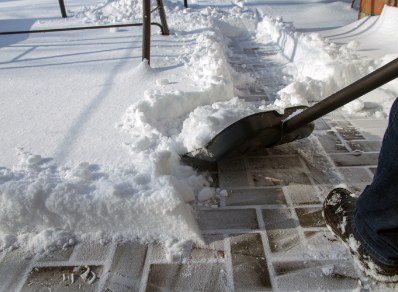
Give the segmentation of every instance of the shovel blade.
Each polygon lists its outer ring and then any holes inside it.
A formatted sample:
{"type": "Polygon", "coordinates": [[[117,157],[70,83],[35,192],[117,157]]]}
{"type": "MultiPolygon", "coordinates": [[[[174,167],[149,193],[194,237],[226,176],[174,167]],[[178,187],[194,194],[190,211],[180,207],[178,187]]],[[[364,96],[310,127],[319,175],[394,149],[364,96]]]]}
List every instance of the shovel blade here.
{"type": "Polygon", "coordinates": [[[310,135],[315,127],[313,123],[303,126],[290,133],[284,133],[282,125],[285,120],[294,113],[308,108],[304,106],[287,107],[282,115],[275,110],[257,113],[243,118],[232,124],[217,134],[205,147],[186,154],[185,156],[195,159],[210,162],[215,162],[228,157],[240,156],[253,151],[287,143],[304,138],[310,135]]]}

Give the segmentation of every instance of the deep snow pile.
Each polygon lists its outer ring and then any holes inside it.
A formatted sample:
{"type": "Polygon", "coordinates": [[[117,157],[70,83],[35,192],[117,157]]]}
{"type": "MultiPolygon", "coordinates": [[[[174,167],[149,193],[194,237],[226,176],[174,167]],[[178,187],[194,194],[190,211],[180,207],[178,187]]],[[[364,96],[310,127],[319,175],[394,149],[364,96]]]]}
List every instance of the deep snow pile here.
{"type": "MultiPolygon", "coordinates": [[[[293,82],[280,91],[274,106],[285,107],[293,105],[307,104],[321,100],[366,75],[385,64],[398,57],[398,51],[388,54],[376,59],[368,58],[358,54],[359,41],[349,41],[346,45],[339,46],[315,33],[306,34],[297,32],[290,25],[286,25],[280,18],[265,17],[259,25],[257,35],[258,39],[264,43],[271,42],[277,43],[286,57],[291,62],[286,68],[286,73],[293,76],[293,82]]],[[[365,104],[364,100],[369,100],[366,95],[344,107],[348,114],[356,114],[362,116],[384,117],[388,115],[391,104],[398,95],[398,80],[394,80],[376,90],[376,94],[370,93],[373,99],[372,104],[365,104]]],[[[388,23],[372,33],[376,35],[381,31],[388,31],[398,24],[398,9],[386,6],[385,10],[377,22],[388,23]]],[[[367,39],[372,39],[372,35],[367,35],[367,39]]]]}
{"type": "MultiPolygon", "coordinates": [[[[269,108],[276,108],[280,110],[290,105],[307,104],[321,99],[345,85],[373,70],[395,56],[391,55],[375,60],[360,57],[356,52],[356,42],[339,47],[315,34],[306,34],[295,32],[294,27],[283,22],[281,18],[273,18],[265,15],[259,20],[256,11],[236,6],[223,10],[211,8],[195,9],[184,9],[181,4],[166,2],[166,10],[173,33],[172,39],[182,42],[184,49],[178,60],[185,66],[179,73],[170,77],[178,79],[184,86],[178,89],[171,86],[168,78],[157,79],[154,87],[153,82],[158,71],[144,63],[126,73],[127,77],[140,76],[140,82],[151,89],[146,90],[142,96],[136,97],[116,126],[121,133],[119,143],[123,142],[133,162],[130,166],[112,165],[95,165],[87,161],[70,167],[20,149],[20,163],[12,168],[0,168],[0,202],[3,207],[0,212],[0,249],[16,246],[25,246],[34,250],[46,250],[71,244],[80,239],[102,240],[132,240],[168,242],[201,241],[201,234],[196,224],[190,203],[199,197],[210,198],[214,192],[209,189],[207,180],[189,167],[181,164],[179,155],[202,147],[219,131],[240,118],[252,113],[269,108]],[[293,81],[278,93],[274,105],[258,106],[247,103],[235,97],[236,85],[253,82],[250,76],[237,74],[228,63],[228,39],[246,33],[258,42],[277,44],[286,58],[285,75],[293,81]]],[[[137,15],[141,15],[140,5],[130,6],[131,1],[118,0],[83,9],[75,14],[84,22],[106,23],[131,20],[137,15]]],[[[392,98],[398,94],[398,82],[393,82],[380,89],[380,98],[384,103],[376,108],[367,110],[364,102],[348,107],[349,112],[364,115],[386,115],[392,98]]]]}

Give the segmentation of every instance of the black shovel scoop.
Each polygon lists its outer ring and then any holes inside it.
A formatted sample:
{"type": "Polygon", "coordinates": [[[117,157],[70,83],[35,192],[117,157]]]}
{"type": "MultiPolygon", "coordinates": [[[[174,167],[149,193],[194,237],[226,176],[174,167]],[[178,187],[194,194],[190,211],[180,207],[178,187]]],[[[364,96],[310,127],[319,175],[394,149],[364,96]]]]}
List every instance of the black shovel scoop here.
{"type": "Polygon", "coordinates": [[[354,100],[390,81],[398,77],[398,58],[371,73],[341,90],[310,107],[300,106],[286,108],[283,114],[279,114],[276,110],[257,113],[243,118],[232,124],[217,134],[205,147],[183,155],[190,159],[211,162],[216,162],[227,157],[242,155],[250,151],[263,148],[267,148],[291,142],[295,140],[304,138],[310,135],[314,128],[313,121],[354,100]]]}

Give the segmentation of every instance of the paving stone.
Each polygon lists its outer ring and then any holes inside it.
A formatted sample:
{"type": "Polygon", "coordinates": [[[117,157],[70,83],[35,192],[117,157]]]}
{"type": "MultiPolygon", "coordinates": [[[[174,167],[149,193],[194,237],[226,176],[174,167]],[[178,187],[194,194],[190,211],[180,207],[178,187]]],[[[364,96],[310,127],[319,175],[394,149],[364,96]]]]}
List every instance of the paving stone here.
{"type": "Polygon", "coordinates": [[[114,291],[119,291],[122,289],[127,291],[130,289],[138,291],[139,287],[146,255],[147,247],[144,245],[137,243],[123,243],[116,247],[109,273],[109,275],[104,288],[114,291]]]}
{"type": "Polygon", "coordinates": [[[343,167],[345,168],[339,168],[340,173],[343,175],[345,182],[352,184],[361,183],[369,183],[372,181],[372,177],[369,173],[365,168],[347,168],[343,167]]]}
{"type": "Polygon", "coordinates": [[[353,126],[347,121],[340,121],[338,122],[334,122],[332,123],[334,126],[337,132],[346,140],[364,140],[365,138],[357,128],[353,126]]]}
{"type": "Polygon", "coordinates": [[[344,245],[342,241],[336,238],[334,234],[328,230],[312,231],[308,231],[304,230],[305,244],[301,247],[303,254],[304,261],[305,260],[348,260],[352,258],[348,250],[344,245]]]}
{"type": "Polygon", "coordinates": [[[73,255],[72,254],[73,259],[81,261],[105,261],[109,252],[110,244],[103,244],[91,242],[84,242],[75,246],[75,251],[73,255]]]}
{"type": "Polygon", "coordinates": [[[300,238],[297,229],[276,229],[267,231],[267,235],[270,249],[272,253],[277,253],[286,256],[290,254],[295,254],[302,253],[302,249],[300,247],[302,246],[302,242],[300,242],[300,238]]]}
{"type": "Polygon", "coordinates": [[[272,156],[274,157],[256,158],[248,158],[248,161],[249,169],[253,170],[274,169],[302,169],[303,167],[300,160],[298,156],[276,157],[272,156]]]}
{"type": "Polygon", "coordinates": [[[333,291],[338,290],[352,290],[358,288],[358,277],[351,262],[334,262],[306,261],[301,261],[297,262],[274,263],[278,288],[283,291],[310,291],[329,290],[333,291]]]}
{"type": "Polygon", "coordinates": [[[324,119],[320,118],[321,119],[317,119],[314,123],[315,123],[315,127],[314,130],[329,130],[330,128],[330,127],[326,122],[324,119]]]}
{"type": "Polygon", "coordinates": [[[365,140],[367,141],[352,141],[348,142],[348,145],[351,147],[352,151],[372,152],[379,152],[381,147],[382,142],[380,141],[369,141],[365,140]]]}
{"type": "Polygon", "coordinates": [[[352,124],[357,127],[360,128],[366,129],[373,128],[380,128],[385,130],[387,128],[388,124],[388,119],[352,119],[352,124]]]}
{"type": "Polygon", "coordinates": [[[385,131],[385,129],[379,128],[367,128],[366,130],[362,130],[361,132],[364,139],[369,140],[381,141],[383,139],[385,131]]]}
{"type": "Polygon", "coordinates": [[[102,266],[88,266],[90,270],[86,278],[82,277],[87,270],[86,267],[72,266],[59,266],[57,267],[37,267],[32,269],[21,291],[93,291],[97,291],[98,287],[99,279],[102,273],[102,266]]]}
{"type": "Polygon", "coordinates": [[[349,154],[330,154],[330,156],[337,166],[362,166],[373,165],[377,165],[378,161],[378,158],[379,154],[377,153],[363,153],[359,155],[349,154]]]}
{"type": "Polygon", "coordinates": [[[315,204],[320,203],[320,200],[316,193],[316,192],[315,188],[311,185],[292,185],[284,187],[286,192],[290,198],[291,202],[295,205],[310,204],[315,204]]]}
{"type": "Polygon", "coordinates": [[[146,292],[159,291],[230,291],[230,289],[227,285],[226,277],[223,264],[220,264],[187,263],[189,264],[152,264],[150,267],[146,292]]]}
{"type": "Polygon", "coordinates": [[[356,184],[351,184],[347,186],[349,190],[355,194],[355,195],[359,196],[361,194],[368,184],[366,183],[361,183],[363,184],[354,183],[356,184]]]}
{"type": "Polygon", "coordinates": [[[342,121],[346,121],[346,119],[343,112],[340,110],[335,110],[323,116],[323,120],[324,119],[328,122],[342,121]]]}
{"type": "Polygon", "coordinates": [[[304,160],[310,172],[306,174],[314,180],[316,184],[322,185],[335,184],[340,182],[340,178],[338,175],[338,171],[330,161],[323,155],[316,154],[312,154],[311,157],[305,157],[304,160]]]}
{"type": "Polygon", "coordinates": [[[339,139],[334,131],[327,131],[323,133],[317,133],[315,134],[321,144],[326,152],[329,153],[345,153],[349,152],[349,151],[341,140],[339,139]]]}
{"type": "Polygon", "coordinates": [[[201,230],[205,230],[246,229],[258,229],[258,225],[256,213],[255,209],[218,209],[216,210],[201,210],[197,213],[199,213],[198,223],[201,230]]]}
{"type": "Polygon", "coordinates": [[[269,148],[267,148],[270,155],[291,155],[296,154],[298,153],[297,149],[297,142],[292,142],[292,143],[280,145],[269,148]]]}
{"type": "Polygon", "coordinates": [[[4,252],[0,253],[0,291],[17,291],[16,287],[17,288],[21,280],[28,271],[32,260],[32,256],[23,252],[21,249],[17,249],[9,252],[4,252]]]}
{"type": "Polygon", "coordinates": [[[250,186],[248,175],[245,171],[241,171],[237,172],[229,172],[219,173],[220,187],[225,188],[235,187],[239,187],[250,186]]]}
{"type": "Polygon", "coordinates": [[[305,173],[293,170],[287,171],[289,170],[281,170],[277,172],[273,171],[267,171],[265,170],[260,172],[253,172],[252,175],[253,181],[255,186],[259,187],[264,186],[280,186],[294,184],[310,184],[310,181],[305,173]]]}
{"type": "Polygon", "coordinates": [[[322,216],[322,207],[312,207],[308,208],[297,208],[295,209],[301,226],[305,228],[306,227],[326,227],[325,222],[322,216]]]}
{"type": "Polygon", "coordinates": [[[152,247],[152,251],[150,260],[153,262],[162,262],[167,261],[167,251],[163,244],[153,244],[152,247]]]}
{"type": "Polygon", "coordinates": [[[196,260],[221,259],[225,257],[224,238],[224,234],[204,234],[203,237],[206,244],[199,244],[194,246],[191,253],[191,260],[196,260]]]}
{"type": "Polygon", "coordinates": [[[231,254],[234,282],[235,291],[256,291],[272,288],[269,272],[267,267],[267,263],[265,258],[264,251],[260,234],[253,233],[255,234],[247,234],[231,237],[230,244],[231,242],[231,254]]]}
{"type": "Polygon", "coordinates": [[[294,252],[292,249],[300,244],[300,240],[298,232],[296,228],[299,225],[297,220],[293,218],[293,216],[289,209],[285,208],[280,209],[265,209],[262,211],[269,244],[272,253],[285,253],[289,251],[294,252]]]}
{"type": "Polygon", "coordinates": [[[275,209],[263,209],[262,212],[265,224],[266,230],[287,229],[292,228],[296,228],[299,224],[299,223],[294,217],[289,208],[279,208],[275,209]]]}
{"type": "Polygon", "coordinates": [[[260,205],[280,205],[278,204],[286,205],[286,201],[283,192],[282,188],[253,188],[249,189],[236,189],[228,191],[228,196],[226,199],[226,205],[229,206],[260,205]]]}
{"type": "Polygon", "coordinates": [[[74,249],[74,246],[71,246],[66,248],[51,252],[51,253],[43,255],[39,260],[39,262],[45,262],[64,261],[68,261],[74,249]]]}

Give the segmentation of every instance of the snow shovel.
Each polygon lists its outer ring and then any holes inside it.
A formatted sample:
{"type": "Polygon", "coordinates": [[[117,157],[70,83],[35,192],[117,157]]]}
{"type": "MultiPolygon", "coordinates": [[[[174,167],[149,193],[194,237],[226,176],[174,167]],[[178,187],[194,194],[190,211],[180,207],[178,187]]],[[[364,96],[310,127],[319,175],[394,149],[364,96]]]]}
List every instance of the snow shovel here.
{"type": "Polygon", "coordinates": [[[313,121],[360,97],[369,92],[398,77],[398,58],[362,78],[310,107],[302,106],[290,107],[285,109],[283,115],[274,110],[257,113],[243,118],[232,124],[220,132],[203,148],[191,152],[183,155],[191,160],[199,160],[205,162],[216,162],[224,158],[241,155],[258,149],[267,148],[287,143],[307,137],[311,134],[314,128],[313,121]]]}

